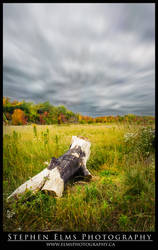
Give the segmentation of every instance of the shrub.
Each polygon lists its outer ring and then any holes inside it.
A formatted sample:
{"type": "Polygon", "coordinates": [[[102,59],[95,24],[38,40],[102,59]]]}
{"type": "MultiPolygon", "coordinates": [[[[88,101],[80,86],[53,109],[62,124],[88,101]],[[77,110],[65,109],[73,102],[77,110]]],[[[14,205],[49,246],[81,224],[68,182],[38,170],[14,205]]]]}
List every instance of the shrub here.
{"type": "Polygon", "coordinates": [[[20,109],[15,109],[13,114],[12,115],[12,124],[15,125],[25,125],[27,123],[27,119],[26,119],[24,111],[23,111],[20,109]]]}
{"type": "Polygon", "coordinates": [[[143,155],[143,156],[147,156],[151,153],[150,152],[154,151],[155,143],[155,130],[150,127],[145,128],[144,126],[140,131],[138,139],[138,146],[141,151],[143,155]]]}
{"type": "Polygon", "coordinates": [[[155,130],[150,127],[144,127],[140,129],[139,128],[138,132],[132,133],[127,133],[124,135],[125,149],[125,153],[131,153],[136,152],[139,156],[148,157],[150,153],[154,151],[155,141],[155,130]]]}

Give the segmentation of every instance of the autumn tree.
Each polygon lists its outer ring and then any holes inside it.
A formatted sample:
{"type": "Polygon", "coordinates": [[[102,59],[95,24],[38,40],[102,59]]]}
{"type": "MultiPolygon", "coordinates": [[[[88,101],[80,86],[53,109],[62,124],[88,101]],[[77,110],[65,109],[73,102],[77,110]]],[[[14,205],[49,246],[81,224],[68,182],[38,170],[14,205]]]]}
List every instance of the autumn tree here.
{"type": "Polygon", "coordinates": [[[3,105],[8,105],[6,104],[10,103],[10,98],[8,97],[3,97],[3,105]]]}
{"type": "Polygon", "coordinates": [[[12,124],[15,125],[25,125],[27,123],[27,119],[26,119],[24,111],[23,111],[20,109],[15,109],[12,115],[12,124]]]}
{"type": "Polygon", "coordinates": [[[39,118],[40,116],[40,124],[43,125],[45,124],[44,115],[42,114],[40,114],[39,118]]]}
{"type": "Polygon", "coordinates": [[[67,120],[64,114],[60,113],[62,114],[58,115],[58,124],[66,123],[67,121],[67,120]]]}
{"type": "Polygon", "coordinates": [[[11,120],[12,119],[12,115],[8,112],[6,113],[5,114],[5,115],[7,119],[7,120],[11,120]]]}

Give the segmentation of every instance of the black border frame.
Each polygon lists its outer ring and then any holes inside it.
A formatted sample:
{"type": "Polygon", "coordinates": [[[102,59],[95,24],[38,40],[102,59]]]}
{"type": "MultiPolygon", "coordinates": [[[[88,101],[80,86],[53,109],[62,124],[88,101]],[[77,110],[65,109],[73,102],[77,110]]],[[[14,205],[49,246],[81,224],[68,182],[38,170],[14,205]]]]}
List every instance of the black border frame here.
{"type": "MultiPolygon", "coordinates": [[[[138,246],[136,247],[141,247],[149,249],[150,248],[156,248],[158,245],[158,241],[157,232],[158,226],[157,217],[158,213],[157,208],[157,202],[155,208],[155,215],[156,219],[155,224],[155,232],[96,232],[57,232],[47,233],[49,238],[49,239],[53,239],[55,234],[62,235],[63,239],[67,235],[71,235],[75,234],[79,242],[83,243],[82,238],[82,234],[90,234],[95,237],[96,234],[100,235],[104,233],[108,235],[114,235],[118,234],[122,235],[123,234],[127,236],[137,234],[140,236],[141,234],[145,235],[150,234],[152,241],[123,241],[114,241],[116,246],[105,246],[110,248],[121,246],[126,248],[130,246],[133,247],[138,246]]],[[[2,169],[3,163],[3,101],[2,103],[3,98],[3,4],[12,4],[19,3],[29,4],[30,3],[59,3],[61,4],[66,2],[62,1],[43,1],[39,0],[38,2],[34,1],[3,0],[3,3],[0,4],[1,22],[0,21],[1,27],[1,62],[0,67],[1,73],[0,71],[1,83],[1,92],[2,97],[0,101],[2,110],[1,115],[1,132],[2,130],[1,137],[1,143],[0,158],[2,163],[0,168],[2,179],[3,177],[3,167],[2,169]]],[[[127,1],[123,2],[114,0],[116,1],[98,1],[100,2],[95,1],[87,2],[79,1],[75,3],[103,3],[103,4],[110,3],[155,3],[155,117],[156,137],[157,139],[157,127],[158,123],[157,118],[157,113],[158,107],[157,100],[157,90],[156,79],[157,81],[156,73],[157,59],[156,61],[157,55],[156,40],[157,16],[157,12],[158,6],[156,1],[127,1]]],[[[9,241],[10,237],[10,232],[3,232],[3,227],[2,225],[3,221],[2,208],[1,210],[1,217],[2,221],[1,226],[1,233],[3,246],[4,248],[9,247],[16,246],[20,247],[24,246],[28,247],[30,246],[34,247],[35,246],[46,247],[45,241],[29,241],[25,240],[20,242],[16,240],[14,241],[9,241]]],[[[47,234],[42,232],[11,232],[12,235],[16,233],[18,238],[21,233],[23,238],[27,234],[34,234],[37,238],[38,233],[42,235],[47,234]]],[[[156,199],[158,196],[157,179],[158,171],[156,167],[155,173],[156,185],[155,184],[156,199]]],[[[157,163],[157,140],[156,141],[155,163],[155,167],[157,163]]],[[[86,241],[92,244],[92,242],[99,243],[97,239],[96,241],[86,241]]],[[[3,191],[2,182],[1,183],[1,191],[3,191]]],[[[67,240],[67,242],[75,242],[75,240],[71,241],[67,240]]],[[[54,240],[48,242],[59,242],[54,240]]],[[[74,3],[74,2],[69,1],[66,3],[74,3]]],[[[3,199],[1,194],[2,202],[3,205],[3,199]]]]}

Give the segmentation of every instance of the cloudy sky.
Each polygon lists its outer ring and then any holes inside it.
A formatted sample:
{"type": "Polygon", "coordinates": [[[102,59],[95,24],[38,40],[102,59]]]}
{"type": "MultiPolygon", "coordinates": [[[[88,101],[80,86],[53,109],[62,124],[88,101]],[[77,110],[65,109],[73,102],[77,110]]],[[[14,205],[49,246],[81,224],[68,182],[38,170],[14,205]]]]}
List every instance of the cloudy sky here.
{"type": "Polygon", "coordinates": [[[155,4],[66,4],[4,4],[3,16],[3,95],[14,99],[32,101],[36,103],[48,101],[54,105],[64,105],[69,109],[75,112],[79,112],[84,115],[98,116],[107,115],[123,115],[129,113],[134,113],[140,115],[153,115],[155,108],[155,4]]]}

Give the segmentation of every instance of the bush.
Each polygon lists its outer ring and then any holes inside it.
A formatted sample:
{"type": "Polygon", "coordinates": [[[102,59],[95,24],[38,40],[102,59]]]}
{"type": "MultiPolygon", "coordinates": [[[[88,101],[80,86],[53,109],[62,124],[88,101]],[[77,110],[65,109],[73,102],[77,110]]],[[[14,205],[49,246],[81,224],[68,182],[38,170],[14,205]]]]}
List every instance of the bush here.
{"type": "Polygon", "coordinates": [[[150,127],[145,128],[143,127],[140,131],[138,139],[138,146],[139,148],[142,152],[143,156],[147,156],[152,152],[154,151],[155,143],[155,130],[150,127]]]}
{"type": "Polygon", "coordinates": [[[144,127],[140,129],[139,128],[138,132],[132,133],[127,133],[124,135],[125,149],[125,153],[131,153],[135,152],[140,155],[138,156],[148,157],[151,152],[154,152],[155,142],[155,129],[153,129],[150,127],[144,127]]]}
{"type": "Polygon", "coordinates": [[[25,116],[25,113],[20,109],[15,109],[13,114],[12,115],[12,124],[15,125],[23,125],[27,124],[27,120],[25,116]]]}

